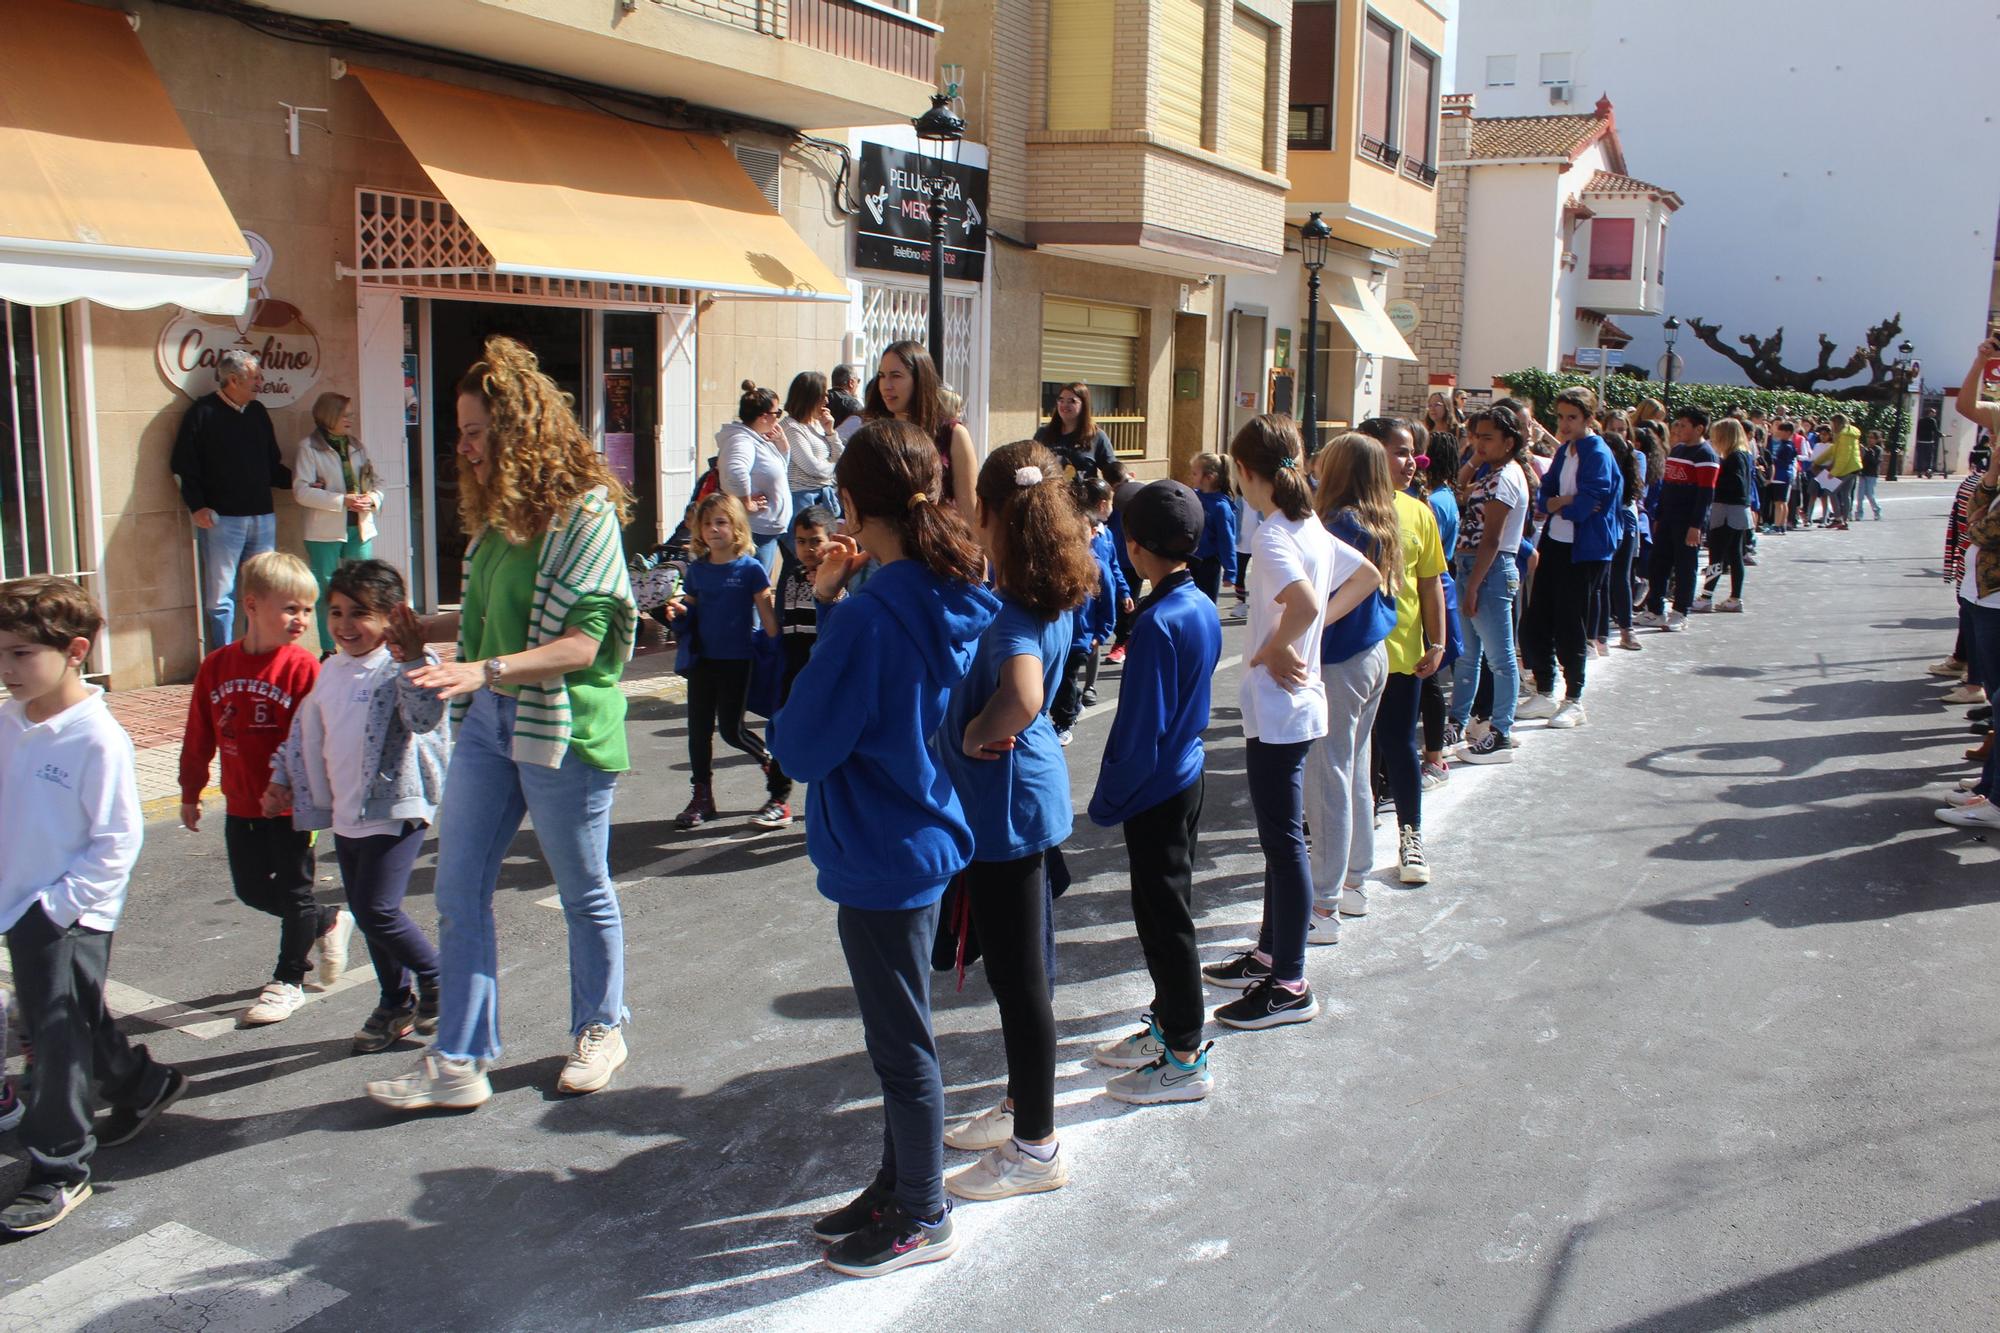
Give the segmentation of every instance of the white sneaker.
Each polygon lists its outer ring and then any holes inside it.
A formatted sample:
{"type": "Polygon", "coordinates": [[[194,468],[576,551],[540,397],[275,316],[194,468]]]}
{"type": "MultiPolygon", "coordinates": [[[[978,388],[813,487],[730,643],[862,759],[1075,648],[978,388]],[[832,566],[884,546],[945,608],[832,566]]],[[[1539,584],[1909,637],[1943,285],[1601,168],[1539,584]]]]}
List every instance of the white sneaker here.
{"type": "Polygon", "coordinates": [[[620,1028],[594,1023],[589,1025],[576,1037],[572,1052],[565,1062],[557,1083],[557,1091],[566,1094],[584,1094],[600,1090],[609,1084],[613,1075],[627,1060],[628,1052],[620,1028]]]}
{"type": "Polygon", "coordinates": [[[1312,910],[1309,920],[1308,936],[1306,942],[1308,946],[1324,946],[1337,944],[1340,938],[1341,920],[1337,912],[1324,912],[1316,906],[1312,910]]]}
{"type": "Polygon", "coordinates": [[[1006,1141],[988,1151],[975,1163],[945,1178],[944,1187],[958,1198],[974,1201],[989,1201],[1057,1189],[1068,1182],[1067,1166],[1059,1147],[1051,1160],[1044,1164],[1020,1149],[1011,1136],[1006,1141]]]}
{"type": "Polygon", "coordinates": [[[1065,748],[1071,745],[1073,739],[1072,730],[1068,728],[1065,728],[1056,730],[1056,735],[1060,745],[1065,748]]]}
{"type": "Polygon", "coordinates": [[[2000,808],[1981,798],[1961,806],[1947,806],[1934,811],[1934,816],[1942,822],[1956,826],[1974,828],[2000,828],[2000,808]]]}
{"type": "Polygon", "coordinates": [[[1711,613],[1714,609],[1713,599],[1709,596],[1704,595],[1696,598],[1690,608],[1691,613],[1698,614],[1711,613]]]}
{"type": "Polygon", "coordinates": [[[1739,598],[1731,597],[1723,600],[1717,607],[1718,611],[1724,613],[1741,613],[1745,609],[1742,602],[1739,598]]]}
{"type": "Polygon", "coordinates": [[[341,908],[336,911],[334,921],[320,937],[315,945],[319,953],[317,977],[321,987],[332,987],[346,971],[350,938],[354,927],[354,919],[347,909],[341,908]]]}
{"type": "Polygon", "coordinates": [[[1684,632],[1687,625],[1686,616],[1678,612],[1673,612],[1667,616],[1665,626],[1666,632],[1684,632]]]}
{"type": "Polygon", "coordinates": [[[1344,916],[1359,917],[1367,915],[1367,895],[1365,885],[1345,885],[1340,892],[1338,903],[1338,913],[1344,916]]]}
{"type": "Polygon", "coordinates": [[[302,986],[273,980],[264,986],[257,1001],[244,1013],[241,1021],[246,1026],[261,1026],[283,1021],[305,1002],[302,986]]]}
{"type": "Polygon", "coordinates": [[[1949,657],[1936,663],[1928,665],[1925,669],[1928,673],[1936,676],[1954,679],[1962,679],[1966,672],[1966,664],[1949,657]]]}
{"type": "Polygon", "coordinates": [[[1571,729],[1583,724],[1588,720],[1584,707],[1579,699],[1565,698],[1547,724],[1552,729],[1571,729]]]}
{"type": "Polygon", "coordinates": [[[1663,629],[1667,624],[1667,618],[1665,614],[1648,611],[1640,611],[1634,615],[1634,623],[1636,627],[1663,629]]]}
{"type": "Polygon", "coordinates": [[[948,1128],[943,1137],[944,1145],[954,1149],[970,1151],[986,1151],[1013,1140],[1015,1113],[1003,1102],[988,1110],[948,1128]]]}
{"type": "Polygon", "coordinates": [[[1123,1069],[1143,1068],[1157,1060],[1166,1052],[1164,1044],[1151,1015],[1147,1014],[1145,1027],[1129,1036],[1098,1045],[1093,1052],[1093,1057],[1097,1063],[1108,1068],[1123,1069]]]}
{"type": "Polygon", "coordinates": [[[1492,725],[1489,719],[1472,719],[1466,726],[1463,733],[1462,744],[1468,746],[1478,744],[1483,736],[1491,732],[1492,725]]]}
{"type": "Polygon", "coordinates": [[[1416,885],[1430,883],[1431,876],[1424,853],[1423,843],[1420,830],[1411,826],[1404,826],[1401,830],[1399,845],[1399,877],[1401,883],[1416,885]]]}
{"type": "Polygon", "coordinates": [[[1940,702],[1949,705],[1974,705],[1986,702],[1986,693],[1980,686],[1966,682],[1940,696],[1940,702]]]}
{"type": "Polygon", "coordinates": [[[1552,719],[1558,712],[1559,704],[1552,694],[1537,693],[1520,703],[1516,710],[1516,720],[1531,720],[1552,719]]]}
{"type": "Polygon", "coordinates": [[[1960,779],[1956,785],[1956,790],[1963,791],[1973,791],[1982,780],[1982,776],[1974,776],[1960,779]]]}
{"type": "Polygon", "coordinates": [[[479,1061],[472,1059],[453,1059],[440,1056],[434,1048],[425,1051],[412,1071],[393,1079],[370,1081],[365,1086],[366,1094],[376,1102],[400,1110],[418,1110],[435,1108],[470,1109],[478,1107],[491,1097],[491,1087],[479,1061]]]}
{"type": "Polygon", "coordinates": [[[1421,766],[1420,789],[1424,791],[1431,791],[1445,785],[1449,779],[1448,763],[1424,761],[1421,766]]]}
{"type": "Polygon", "coordinates": [[[1946,795],[1945,799],[1948,805],[1956,807],[1965,807],[1987,800],[1984,796],[1969,789],[1955,789],[1946,795]]]}

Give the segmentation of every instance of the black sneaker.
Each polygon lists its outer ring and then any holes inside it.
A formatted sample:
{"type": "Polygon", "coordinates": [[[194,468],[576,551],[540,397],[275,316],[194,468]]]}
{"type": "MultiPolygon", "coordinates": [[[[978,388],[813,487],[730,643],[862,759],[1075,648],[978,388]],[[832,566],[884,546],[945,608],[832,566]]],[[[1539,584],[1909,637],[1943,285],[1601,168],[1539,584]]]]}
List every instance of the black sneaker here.
{"type": "Polygon", "coordinates": [[[420,994],[416,1011],[415,1033],[420,1036],[429,1037],[436,1035],[439,1018],[439,996],[436,990],[420,994]]]}
{"type": "Polygon", "coordinates": [[[177,1070],[168,1067],[166,1084],[155,1098],[143,1108],[112,1108],[96,1131],[98,1147],[117,1147],[132,1141],[151,1123],[181,1098],[190,1086],[189,1078],[177,1070]]]}
{"type": "Polygon", "coordinates": [[[0,1230],[21,1235],[43,1232],[53,1227],[90,1196],[93,1190],[87,1182],[71,1186],[50,1182],[37,1182],[26,1185],[10,1204],[0,1211],[0,1230]]]}
{"type": "Polygon", "coordinates": [[[1472,764],[1498,764],[1511,763],[1514,757],[1513,748],[1507,735],[1488,729],[1475,740],[1466,741],[1460,746],[1459,755],[1461,762],[1472,764]]]}
{"type": "Polygon", "coordinates": [[[1095,689],[1085,689],[1080,696],[1080,703],[1085,709],[1097,706],[1098,698],[1095,689]]]}
{"type": "Polygon", "coordinates": [[[885,1210],[893,1205],[893,1194],[872,1184],[846,1205],[819,1218],[812,1227],[812,1234],[823,1244],[831,1245],[877,1222],[885,1210]]]}
{"type": "Polygon", "coordinates": [[[861,1278],[885,1275],[910,1266],[944,1260],[954,1254],[957,1242],[949,1202],[935,1225],[921,1224],[896,1203],[888,1203],[874,1222],[833,1245],[826,1255],[827,1265],[836,1272],[861,1278]]]}
{"type": "Polygon", "coordinates": [[[377,1006],[353,1039],[352,1048],[355,1053],[367,1054],[383,1051],[414,1032],[416,1025],[416,1008],[407,1003],[399,1006],[377,1006]]]}
{"type": "Polygon", "coordinates": [[[1464,739],[1462,730],[1459,724],[1447,719],[1444,725],[1441,749],[1448,751],[1459,745],[1464,739]]]}
{"type": "Polygon", "coordinates": [[[1214,1016],[1217,1021],[1236,1029],[1257,1030],[1283,1025],[1310,1022],[1320,1011],[1309,985],[1298,994],[1278,985],[1267,977],[1251,988],[1239,999],[1218,1008],[1214,1016]]]}
{"type": "Polygon", "coordinates": [[[1202,977],[1211,984],[1230,989],[1245,990],[1268,979],[1272,972],[1271,965],[1258,961],[1253,950],[1245,950],[1222,962],[1204,966],[1201,970],[1202,977]]]}

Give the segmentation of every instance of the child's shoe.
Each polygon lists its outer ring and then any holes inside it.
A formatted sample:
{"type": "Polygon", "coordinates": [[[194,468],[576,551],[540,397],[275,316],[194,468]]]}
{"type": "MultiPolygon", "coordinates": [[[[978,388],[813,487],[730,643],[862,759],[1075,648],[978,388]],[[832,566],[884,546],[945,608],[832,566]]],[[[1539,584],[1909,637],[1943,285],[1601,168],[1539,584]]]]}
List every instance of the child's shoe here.
{"type": "Polygon", "coordinates": [[[793,816],[786,803],[773,799],[766,802],[751,819],[753,826],[764,829],[777,830],[790,826],[793,821],[793,816]]]}
{"type": "Polygon", "coordinates": [[[1094,688],[1087,688],[1080,694],[1080,702],[1082,707],[1088,709],[1096,706],[1098,701],[1097,695],[1094,688]]]}
{"type": "Polygon", "coordinates": [[[29,1183],[0,1213],[0,1230],[19,1235],[34,1234],[50,1230],[92,1194],[91,1186],[87,1182],[69,1186],[46,1181],[29,1183]]]}
{"type": "Polygon", "coordinates": [[[439,996],[436,990],[420,993],[416,1011],[415,1034],[426,1037],[433,1037],[437,1031],[439,1018],[439,996]]]}
{"type": "Polygon", "coordinates": [[[711,782],[693,783],[692,795],[689,803],[675,819],[676,826],[682,830],[691,829],[716,818],[718,812],[713,799],[711,782]]]}
{"type": "Polygon", "coordinates": [[[1106,1081],[1106,1092],[1112,1099],[1129,1104],[1138,1105],[1190,1102],[1202,1100],[1212,1091],[1214,1082],[1209,1067],[1208,1046],[1204,1046],[1192,1064],[1183,1064],[1167,1052],[1145,1067],[1112,1077],[1106,1081]]]}
{"type": "Polygon", "coordinates": [[[1142,1068],[1160,1058],[1166,1050],[1152,1015],[1148,1013],[1145,1017],[1146,1026],[1129,1036],[1101,1044],[1094,1049],[1093,1056],[1098,1064],[1114,1069],[1131,1069],[1142,1068]]]}
{"type": "Polygon", "coordinates": [[[131,1142],[149,1125],[181,1098],[190,1087],[190,1080],[177,1069],[168,1068],[166,1083],[152,1101],[139,1108],[120,1107],[113,1109],[95,1129],[99,1147],[116,1147],[131,1142]]]}
{"type": "Polygon", "coordinates": [[[417,1022],[416,1008],[406,1004],[400,1007],[377,1006],[353,1039],[352,1048],[356,1054],[372,1054],[385,1050],[416,1030],[417,1022]]]}
{"type": "Polygon", "coordinates": [[[1110,664],[1115,665],[1121,664],[1126,660],[1127,650],[1123,644],[1113,648],[1107,655],[1105,660],[1110,664]]]}
{"type": "Polygon", "coordinates": [[[305,1001],[302,986],[273,980],[264,986],[257,1001],[243,1014],[242,1023],[246,1026],[260,1026],[280,1022],[289,1017],[305,1001]]]}
{"type": "Polygon", "coordinates": [[[491,1096],[490,1083],[478,1059],[447,1059],[431,1049],[424,1052],[414,1069],[398,1078],[368,1082],[364,1087],[368,1096],[380,1104],[404,1111],[439,1108],[469,1110],[484,1104],[491,1096]]]}

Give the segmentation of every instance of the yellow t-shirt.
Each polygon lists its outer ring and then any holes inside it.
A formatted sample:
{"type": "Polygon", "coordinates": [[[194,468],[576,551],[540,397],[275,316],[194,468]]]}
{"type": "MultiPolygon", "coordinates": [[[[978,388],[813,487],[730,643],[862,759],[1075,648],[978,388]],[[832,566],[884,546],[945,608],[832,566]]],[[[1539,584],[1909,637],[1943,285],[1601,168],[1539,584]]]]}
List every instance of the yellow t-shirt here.
{"type": "Polygon", "coordinates": [[[1403,566],[1397,592],[1397,624],[1388,639],[1388,665],[1391,673],[1413,674],[1423,655],[1423,626],[1418,579],[1442,575],[1447,568],[1439,529],[1433,511],[1425,501],[1399,491],[1394,498],[1399,527],[1403,566]]]}

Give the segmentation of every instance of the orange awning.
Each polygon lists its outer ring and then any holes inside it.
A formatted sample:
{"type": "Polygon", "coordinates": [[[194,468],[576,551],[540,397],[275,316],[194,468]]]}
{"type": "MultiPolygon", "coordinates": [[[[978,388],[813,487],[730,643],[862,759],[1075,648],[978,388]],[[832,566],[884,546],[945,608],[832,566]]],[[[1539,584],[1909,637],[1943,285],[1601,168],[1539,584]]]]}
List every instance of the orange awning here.
{"type": "Polygon", "coordinates": [[[491,254],[498,273],[683,287],[715,292],[845,302],[847,286],[773,210],[721,140],[379,70],[350,66],[418,162],[491,254]]]}
{"type": "Polygon", "coordinates": [[[0,213],[0,298],[29,305],[54,305],[84,298],[127,310],[171,304],[209,313],[238,314],[245,308],[252,253],[124,14],[60,0],[0,0],[0,213]]]}

